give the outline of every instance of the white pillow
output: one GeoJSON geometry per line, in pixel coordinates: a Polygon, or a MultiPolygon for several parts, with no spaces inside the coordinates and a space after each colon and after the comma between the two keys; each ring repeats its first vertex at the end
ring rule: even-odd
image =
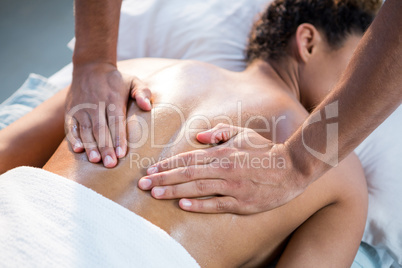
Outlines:
{"type": "Polygon", "coordinates": [[[369,193],[369,205],[367,222],[363,240],[369,244],[378,247],[385,247],[390,250],[391,255],[402,265],[402,105],[393,114],[370,135],[355,151],[362,163],[367,181],[369,193]]]}
{"type": "MultiPolygon", "coordinates": [[[[194,0],[190,1],[186,0],[126,0],[122,2],[117,52],[118,60],[147,57],[183,59],[192,59],[207,62],[232,71],[241,71],[245,69],[246,65],[244,53],[251,27],[254,21],[258,16],[272,0],[194,0]]],[[[62,88],[71,83],[72,77],[72,65],[70,64],[49,78],[49,82],[62,88]]],[[[67,45],[73,51],[75,43],[75,37],[67,45]]]]}
{"type": "MultiPolygon", "coordinates": [[[[224,68],[235,71],[240,71],[245,68],[244,51],[252,24],[258,13],[264,10],[271,0],[190,0],[146,0],[127,0],[122,3],[118,45],[118,59],[122,60],[143,57],[158,57],[180,59],[193,59],[211,63],[224,68]]],[[[74,45],[74,41],[69,44],[71,49],[74,45]]]]}

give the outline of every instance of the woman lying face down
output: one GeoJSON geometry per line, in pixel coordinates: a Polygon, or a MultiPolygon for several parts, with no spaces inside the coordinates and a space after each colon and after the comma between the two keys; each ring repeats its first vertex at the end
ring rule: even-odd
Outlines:
{"type": "MultiPolygon", "coordinates": [[[[150,59],[138,59],[121,62],[119,67],[123,72],[135,74],[149,85],[153,93],[153,111],[149,113],[140,110],[133,102],[128,106],[129,152],[114,169],[105,169],[103,165],[90,163],[91,152],[98,153],[96,146],[86,154],[74,154],[65,139],[47,162],[49,156],[40,152],[54,150],[55,143],[62,138],[63,106],[66,89],[0,133],[1,140],[8,144],[20,143],[12,148],[3,150],[1,157],[13,159],[12,154],[21,154],[20,160],[2,168],[3,171],[19,165],[38,165],[46,159],[44,169],[86,186],[157,225],[183,246],[202,267],[215,267],[260,266],[279,258],[278,267],[325,266],[345,267],[350,266],[359,246],[364,228],[367,206],[367,192],[363,172],[357,157],[353,154],[310,186],[303,194],[288,204],[271,211],[249,216],[226,214],[221,215],[188,213],[180,209],[177,200],[156,200],[172,193],[162,188],[152,193],[138,189],[138,180],[145,175],[148,166],[159,160],[181,152],[199,149],[201,162],[224,167],[231,173],[230,165],[202,159],[202,145],[196,141],[195,134],[222,122],[255,129],[249,133],[249,143],[243,146],[258,146],[262,148],[260,159],[248,159],[246,155],[238,155],[230,145],[223,149],[233,151],[233,158],[246,169],[263,168],[289,168],[285,159],[275,159],[275,154],[264,155],[262,136],[278,142],[285,141],[304,121],[310,109],[318,104],[339,78],[364,31],[371,22],[378,7],[373,1],[291,0],[273,2],[252,30],[248,51],[249,65],[245,72],[235,73],[204,63],[193,61],[150,59]],[[33,138],[43,136],[45,131],[49,137],[40,144],[32,142],[33,138]],[[25,148],[33,148],[26,153],[25,148]]],[[[188,183],[172,189],[185,194],[189,187],[196,187],[204,196],[214,196],[203,184],[188,183]]],[[[79,129],[82,141],[88,145],[93,144],[94,139],[86,129],[79,129]]],[[[185,169],[181,175],[192,180],[192,169],[185,169]]],[[[211,178],[218,185],[226,183],[218,178],[211,178]]],[[[67,138],[74,138],[74,133],[68,132],[67,138]]]]}

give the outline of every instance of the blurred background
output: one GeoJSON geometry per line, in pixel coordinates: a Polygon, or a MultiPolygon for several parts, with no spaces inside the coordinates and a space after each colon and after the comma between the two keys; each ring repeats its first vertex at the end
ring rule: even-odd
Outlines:
{"type": "Polygon", "coordinates": [[[66,46],[67,42],[73,37],[74,33],[73,0],[0,0],[0,79],[1,83],[0,90],[0,104],[21,86],[30,73],[35,73],[48,77],[60,69],[71,61],[72,53],[66,46]]]}

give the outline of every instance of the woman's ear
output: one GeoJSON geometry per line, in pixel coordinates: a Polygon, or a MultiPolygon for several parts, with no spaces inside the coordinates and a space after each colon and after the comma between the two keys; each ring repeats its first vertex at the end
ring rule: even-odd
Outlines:
{"type": "Polygon", "coordinates": [[[302,23],[304,24],[299,25],[297,29],[295,37],[298,55],[301,60],[306,63],[311,57],[315,51],[316,46],[321,42],[321,37],[317,29],[311,24],[307,23],[302,23]]]}

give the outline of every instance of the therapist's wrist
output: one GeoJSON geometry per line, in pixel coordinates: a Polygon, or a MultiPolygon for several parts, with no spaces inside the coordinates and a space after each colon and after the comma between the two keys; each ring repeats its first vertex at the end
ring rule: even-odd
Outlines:
{"type": "Polygon", "coordinates": [[[294,184],[299,188],[304,189],[308,187],[319,175],[319,163],[316,163],[316,159],[312,159],[311,156],[302,145],[303,144],[287,141],[283,145],[283,149],[285,152],[288,160],[287,168],[292,170],[291,174],[295,174],[292,179],[294,184]]]}
{"type": "Polygon", "coordinates": [[[73,54],[72,61],[74,67],[79,67],[88,65],[101,64],[110,64],[116,66],[117,62],[117,56],[116,49],[96,46],[95,47],[86,45],[79,45],[76,43],[73,54]]]}
{"type": "Polygon", "coordinates": [[[90,62],[82,62],[75,64],[73,64],[73,76],[76,75],[84,75],[87,73],[102,73],[103,71],[107,72],[117,70],[117,68],[116,64],[112,62],[96,61],[90,62]]]}
{"type": "Polygon", "coordinates": [[[85,67],[107,65],[116,67],[117,63],[115,58],[105,57],[92,57],[84,56],[86,57],[77,56],[73,56],[72,61],[74,69],[87,68],[85,67]]]}

